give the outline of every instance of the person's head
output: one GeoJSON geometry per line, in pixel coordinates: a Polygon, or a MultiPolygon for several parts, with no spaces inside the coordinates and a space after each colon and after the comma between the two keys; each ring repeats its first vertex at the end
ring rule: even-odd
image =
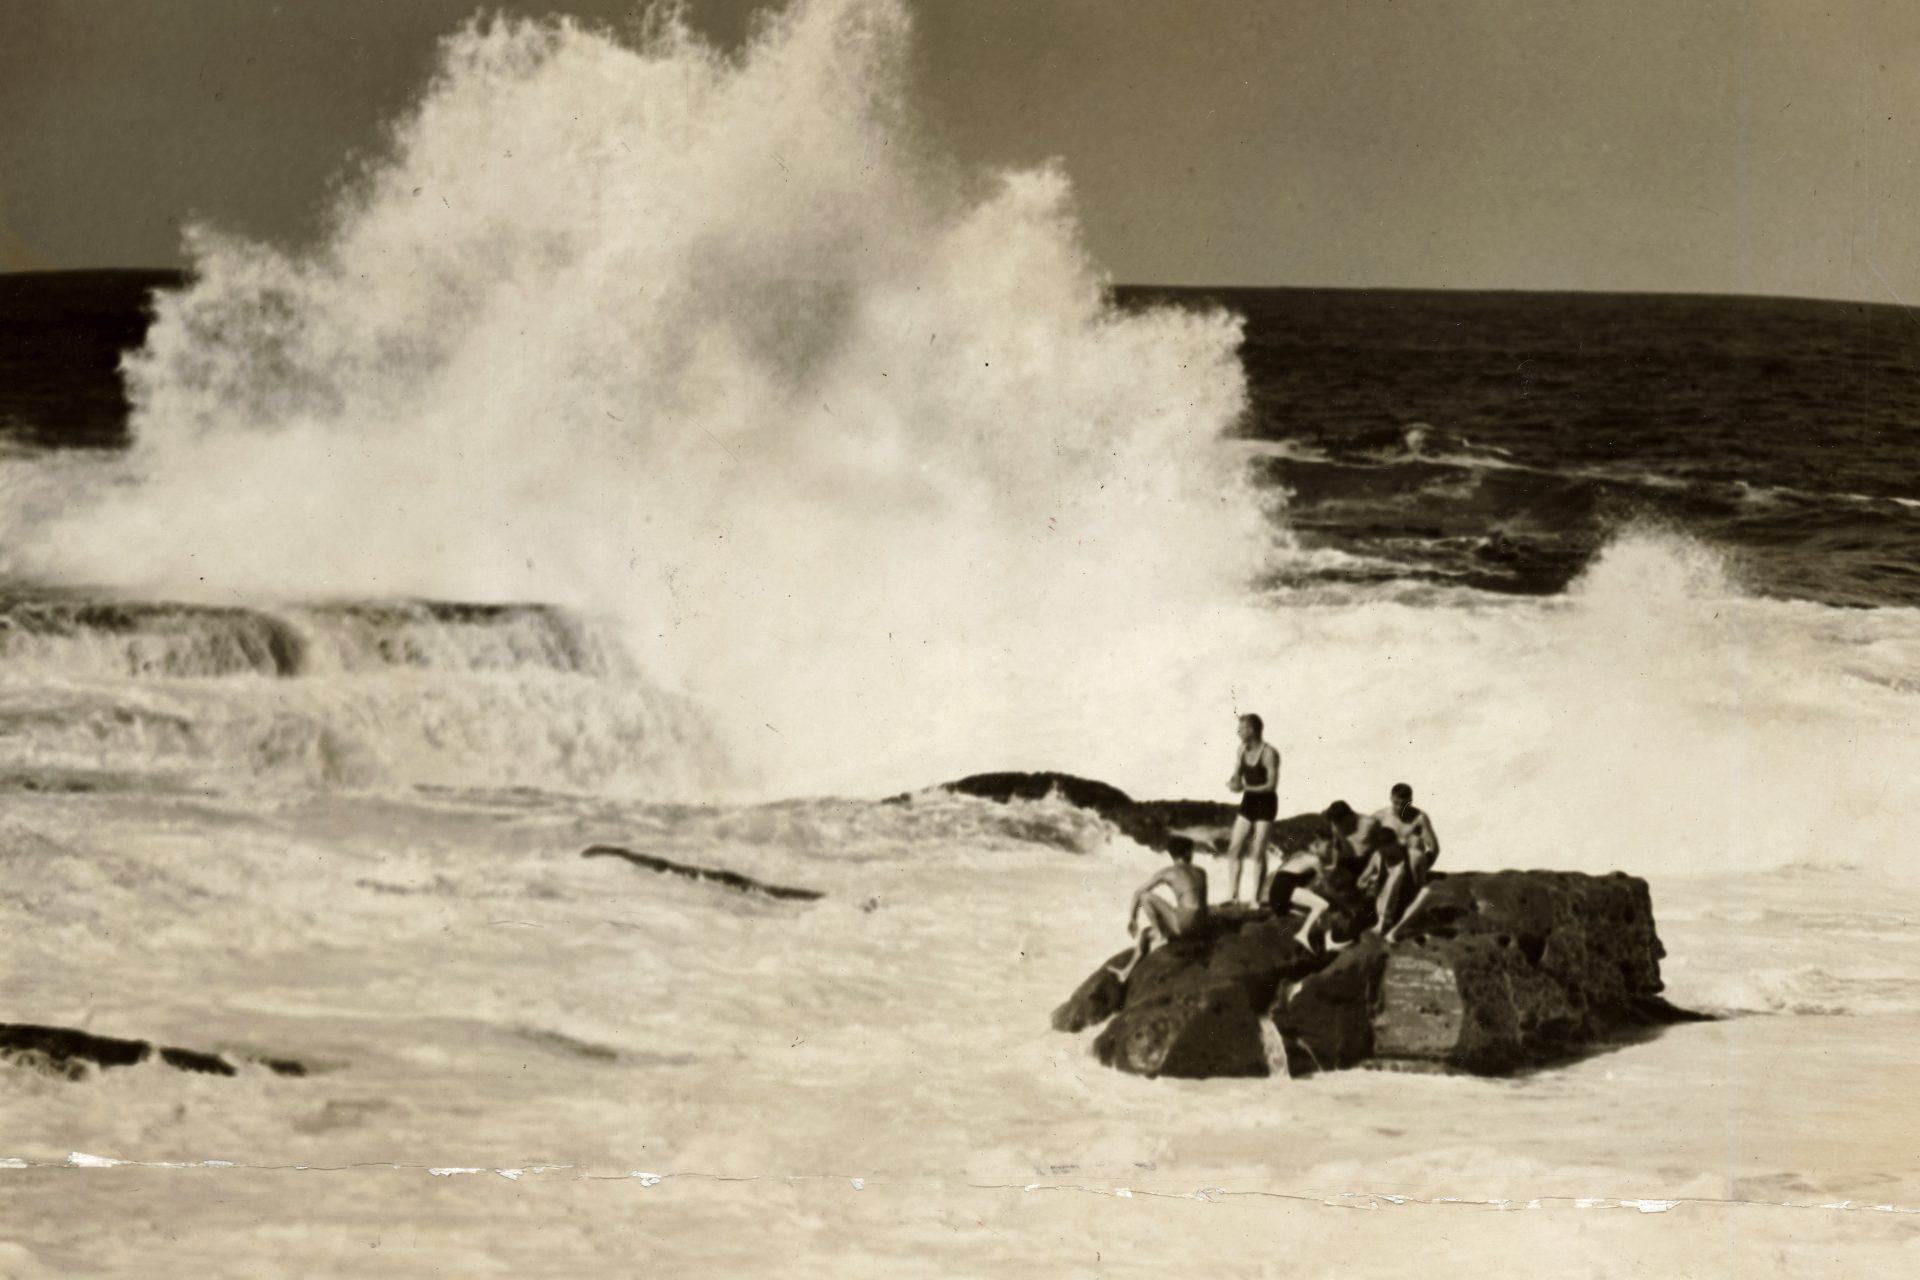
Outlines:
{"type": "Polygon", "coordinates": [[[1264,725],[1261,716],[1250,713],[1239,716],[1238,724],[1239,737],[1243,744],[1250,745],[1263,740],[1264,725]]]}
{"type": "Polygon", "coordinates": [[[1359,816],[1345,800],[1336,800],[1325,809],[1323,815],[1328,821],[1332,829],[1343,835],[1351,835],[1359,825],[1359,816]]]}
{"type": "Polygon", "coordinates": [[[1190,838],[1183,836],[1171,836],[1168,841],[1166,851],[1171,859],[1178,863],[1187,864],[1191,863],[1194,850],[1194,843],[1190,838]]]}
{"type": "Polygon", "coordinates": [[[1413,791],[1410,785],[1402,782],[1393,785],[1390,794],[1392,807],[1397,816],[1404,818],[1413,810],[1413,791]]]}

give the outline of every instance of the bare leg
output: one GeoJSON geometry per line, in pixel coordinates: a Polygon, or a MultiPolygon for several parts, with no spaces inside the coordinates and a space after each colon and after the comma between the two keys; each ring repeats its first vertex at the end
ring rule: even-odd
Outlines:
{"type": "Polygon", "coordinates": [[[1299,888],[1295,890],[1295,899],[1305,903],[1308,909],[1307,916],[1299,928],[1295,936],[1310,949],[1318,951],[1324,948],[1313,941],[1314,930],[1329,907],[1328,901],[1310,889],[1299,888]]]}
{"type": "Polygon", "coordinates": [[[1248,838],[1252,828],[1247,818],[1237,815],[1231,833],[1227,855],[1229,861],[1228,874],[1228,887],[1225,901],[1230,903],[1237,901],[1241,870],[1248,838]]]}
{"type": "Polygon", "coordinates": [[[1147,953],[1151,944],[1151,934],[1147,928],[1142,928],[1137,932],[1135,949],[1127,960],[1119,967],[1109,969],[1123,983],[1129,980],[1132,972],[1147,953]]]}
{"type": "Polygon", "coordinates": [[[1154,895],[1149,895],[1143,901],[1140,914],[1145,917],[1139,923],[1134,954],[1123,970],[1115,971],[1122,981],[1127,980],[1138,963],[1145,958],[1152,946],[1165,943],[1173,934],[1167,919],[1174,909],[1165,899],[1154,895]]]}
{"type": "Polygon", "coordinates": [[[1376,900],[1376,920],[1373,931],[1383,935],[1397,924],[1403,916],[1393,910],[1402,882],[1408,877],[1408,866],[1405,859],[1396,861],[1388,868],[1376,900]]]}
{"type": "Polygon", "coordinates": [[[1256,875],[1253,894],[1250,900],[1257,905],[1264,901],[1267,887],[1267,847],[1271,831],[1271,822],[1257,821],[1252,825],[1251,846],[1256,875]]]}
{"type": "Polygon", "coordinates": [[[1142,908],[1145,918],[1140,931],[1142,936],[1149,936],[1156,942],[1164,942],[1176,936],[1178,932],[1176,918],[1177,908],[1165,898],[1155,894],[1150,894],[1144,899],[1142,908]]]}
{"type": "Polygon", "coordinates": [[[1431,885],[1423,885],[1419,889],[1412,901],[1401,915],[1399,920],[1384,935],[1385,941],[1391,944],[1395,941],[1400,929],[1413,918],[1418,909],[1430,892],[1431,885]]]}

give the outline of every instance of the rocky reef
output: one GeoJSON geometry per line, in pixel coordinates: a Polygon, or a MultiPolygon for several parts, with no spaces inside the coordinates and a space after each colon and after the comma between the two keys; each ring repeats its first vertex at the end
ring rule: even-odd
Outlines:
{"type": "Polygon", "coordinates": [[[1508,870],[1438,877],[1391,945],[1370,933],[1329,954],[1309,947],[1297,937],[1304,916],[1248,906],[1217,909],[1202,933],[1151,951],[1124,983],[1114,971],[1129,955],[1123,952],[1098,969],[1053,1014],[1055,1029],[1072,1032],[1105,1022],[1094,1049],[1104,1064],[1137,1074],[1187,1077],[1289,1075],[1368,1065],[1504,1074],[1567,1060],[1671,1022],[1693,1018],[1661,997],[1661,956],[1646,882],[1632,876],[1508,870]]]}
{"type": "MultiPolygon", "coordinates": [[[[71,1028],[19,1023],[0,1023],[0,1062],[68,1080],[83,1080],[95,1070],[133,1066],[157,1056],[163,1064],[187,1072],[230,1077],[240,1074],[234,1063],[215,1053],[168,1046],[154,1046],[149,1041],[103,1036],[71,1028]]],[[[281,1076],[303,1076],[308,1073],[303,1063],[285,1058],[253,1056],[245,1059],[281,1076]]]]}
{"type": "MultiPolygon", "coordinates": [[[[1198,934],[1153,950],[1123,982],[1116,972],[1131,954],[1123,951],[1095,970],[1052,1016],[1055,1029],[1075,1033],[1104,1023],[1093,1048],[1104,1064],[1137,1074],[1186,1077],[1292,1075],[1359,1066],[1504,1074],[1565,1061],[1695,1016],[1665,1001],[1659,963],[1666,954],[1657,933],[1646,881],[1621,873],[1599,876],[1557,871],[1435,872],[1428,891],[1398,927],[1394,944],[1361,929],[1371,909],[1333,885],[1332,948],[1301,939],[1304,911],[1238,906],[1216,909],[1198,934]]],[[[1232,813],[1227,805],[1135,800],[1106,785],[1056,774],[988,774],[948,784],[948,790],[1000,800],[1054,796],[1101,813],[1123,833],[1154,849],[1184,835],[1202,849],[1218,847],[1232,813]]],[[[1327,831],[1335,807],[1277,822],[1273,842],[1282,853],[1296,851],[1327,831]]]]}
{"type": "Polygon", "coordinates": [[[606,845],[594,845],[583,851],[583,858],[609,857],[623,860],[642,869],[713,884],[744,894],[756,894],[779,899],[809,901],[818,900],[826,896],[822,892],[806,888],[780,885],[761,881],[730,870],[710,868],[676,862],[659,856],[606,845]]]}

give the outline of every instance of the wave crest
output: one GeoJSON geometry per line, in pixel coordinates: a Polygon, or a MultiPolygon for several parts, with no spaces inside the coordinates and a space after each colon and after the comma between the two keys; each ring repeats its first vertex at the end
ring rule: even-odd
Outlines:
{"type": "Polygon", "coordinates": [[[551,601],[622,619],[628,648],[660,682],[701,695],[774,786],[807,778],[813,762],[950,710],[954,685],[1087,650],[1140,614],[1212,609],[1240,595],[1280,536],[1240,465],[1213,445],[1247,405],[1237,320],[1219,311],[1120,310],[1083,250],[1061,170],[965,175],[921,136],[908,105],[909,21],[896,0],[817,0],[770,21],[739,56],[723,56],[670,20],[634,45],[570,22],[476,23],[446,42],[437,78],[336,212],[326,244],[301,254],[196,231],[193,284],[161,298],[147,347],[127,362],[135,442],[125,473],[24,541],[26,567],[62,580],[193,599],[423,598],[551,601]]]}

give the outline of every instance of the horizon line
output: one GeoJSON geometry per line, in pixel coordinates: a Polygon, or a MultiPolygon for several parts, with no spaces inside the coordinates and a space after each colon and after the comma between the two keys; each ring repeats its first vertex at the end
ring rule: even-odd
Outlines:
{"type": "MultiPolygon", "coordinates": [[[[1630,297],[1724,301],[1781,302],[1863,307],[1914,312],[1915,306],[1898,299],[1890,301],[1859,298],[1691,289],[1677,290],[1582,288],[1539,288],[1504,286],[1360,285],[1137,281],[1109,280],[1105,287],[1112,290],[1211,291],[1462,295],[1630,297]]],[[[147,274],[192,277],[195,269],[189,266],[126,265],[36,268],[0,271],[0,279],[66,275],[147,274]]]]}

